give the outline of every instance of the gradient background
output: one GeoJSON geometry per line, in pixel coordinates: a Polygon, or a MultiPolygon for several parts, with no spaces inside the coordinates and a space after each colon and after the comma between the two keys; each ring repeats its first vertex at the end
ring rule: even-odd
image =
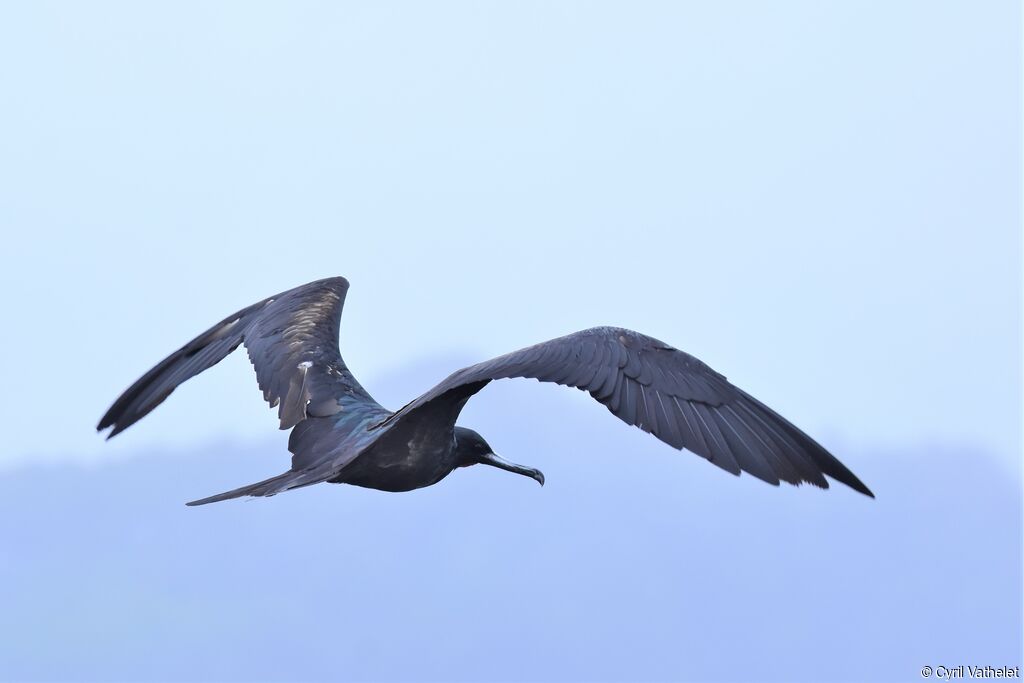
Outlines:
{"type": "Polygon", "coordinates": [[[4,286],[0,405],[7,426],[0,471],[0,680],[919,680],[922,665],[1021,665],[1021,10],[1018,2],[930,2],[478,3],[0,3],[0,282],[4,286]],[[241,353],[183,387],[152,416],[108,444],[92,428],[117,394],[157,360],[226,314],[274,292],[337,273],[353,282],[341,328],[344,358],[380,402],[396,408],[458,366],[597,323],[635,327],[695,354],[819,438],[877,492],[873,502],[844,489],[772,488],[747,476],[737,479],[620,424],[582,393],[525,381],[493,383],[462,415],[507,458],[544,469],[547,487],[485,467],[457,472],[439,486],[401,495],[326,485],[265,500],[184,509],[182,502],[273,475],[287,467],[286,445],[241,353]]]}

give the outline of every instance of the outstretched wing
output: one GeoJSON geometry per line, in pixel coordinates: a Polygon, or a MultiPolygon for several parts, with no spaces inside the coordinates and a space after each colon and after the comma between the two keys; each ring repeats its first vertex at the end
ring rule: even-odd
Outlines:
{"type": "Polygon", "coordinates": [[[99,422],[97,431],[112,427],[108,439],[141,419],[163,401],[183,382],[212,367],[244,342],[266,400],[279,408],[280,429],[290,428],[309,416],[328,416],[337,413],[348,402],[375,403],[348,370],[339,352],[339,328],[344,301],[349,285],[346,279],[338,277],[310,283],[265,299],[226,318],[173,353],[145,374],[119,397],[99,422]]]}
{"type": "Polygon", "coordinates": [[[416,419],[417,412],[441,402],[458,407],[493,379],[527,377],[585,390],[627,424],[634,425],[676,448],[693,451],[733,474],[745,471],[771,484],[807,482],[827,489],[825,474],[870,497],[874,495],[858,478],[814,440],[758,400],[729,383],[726,378],[692,356],[648,336],[623,328],[599,327],[557,338],[459,370],[387,419],[381,425],[416,419]]]}

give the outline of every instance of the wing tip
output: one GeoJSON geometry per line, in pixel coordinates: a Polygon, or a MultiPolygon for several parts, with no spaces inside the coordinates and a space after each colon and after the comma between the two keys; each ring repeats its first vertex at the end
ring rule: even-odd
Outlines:
{"type": "MultiPolygon", "coordinates": [[[[875,498],[874,493],[855,475],[836,458],[828,454],[831,461],[826,463],[828,467],[819,462],[819,466],[823,474],[835,481],[840,483],[861,494],[873,499],[875,498]]],[[[810,483],[817,485],[822,488],[826,489],[830,488],[828,480],[825,480],[824,487],[811,481],[810,483]]]]}
{"type": "Polygon", "coordinates": [[[810,442],[816,447],[811,454],[817,453],[818,457],[815,458],[820,469],[825,475],[870,498],[874,499],[875,495],[848,467],[815,442],[810,442]]]}
{"type": "Polygon", "coordinates": [[[852,481],[841,481],[854,490],[872,499],[876,498],[875,494],[862,482],[856,477],[851,475],[852,477],[852,481]]]}
{"type": "Polygon", "coordinates": [[[325,283],[329,283],[334,284],[339,286],[343,289],[347,291],[350,286],[350,283],[346,277],[338,275],[326,278],[319,282],[325,283]]]}
{"type": "MultiPolygon", "coordinates": [[[[841,483],[855,491],[868,497],[874,500],[875,496],[874,493],[854,475],[848,472],[848,476],[843,478],[838,478],[831,474],[827,474],[835,481],[841,483]]],[[[793,484],[797,486],[806,483],[823,490],[827,490],[831,488],[829,480],[823,476],[820,482],[806,478],[793,484]]]]}

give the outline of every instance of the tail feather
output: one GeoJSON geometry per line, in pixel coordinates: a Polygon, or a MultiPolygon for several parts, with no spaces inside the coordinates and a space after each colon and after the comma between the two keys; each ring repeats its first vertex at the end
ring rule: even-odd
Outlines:
{"type": "Polygon", "coordinates": [[[186,503],[187,506],[199,506],[245,496],[260,497],[269,497],[282,492],[315,484],[326,480],[334,475],[331,468],[317,468],[313,470],[297,471],[291,470],[271,478],[225,492],[186,503]]]}

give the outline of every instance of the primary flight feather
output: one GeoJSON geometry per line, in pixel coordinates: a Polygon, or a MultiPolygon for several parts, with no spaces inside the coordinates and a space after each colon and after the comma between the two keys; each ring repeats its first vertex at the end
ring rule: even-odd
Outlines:
{"type": "Polygon", "coordinates": [[[744,471],[771,484],[807,482],[828,489],[828,476],[870,497],[874,495],[852,472],[809,436],[696,358],[651,337],[623,328],[597,327],[543,342],[457,371],[395,413],[383,408],[365,391],[346,366],[339,352],[339,325],[349,282],[339,277],[309,283],[258,302],[224,319],[160,362],[124,392],[100,420],[97,430],[111,429],[109,439],[154,410],[181,383],[209,368],[244,343],[266,400],[277,409],[281,429],[290,429],[291,469],[276,477],[190,503],[198,505],[244,496],[267,496],[320,482],[345,483],[388,491],[406,491],[435,484],[458,467],[486,464],[531,477],[544,484],[541,471],[509,462],[497,456],[480,434],[455,424],[466,401],[494,379],[524,377],[576,387],[589,393],[623,421],[648,432],[674,448],[690,450],[735,475],[744,471]]]}

